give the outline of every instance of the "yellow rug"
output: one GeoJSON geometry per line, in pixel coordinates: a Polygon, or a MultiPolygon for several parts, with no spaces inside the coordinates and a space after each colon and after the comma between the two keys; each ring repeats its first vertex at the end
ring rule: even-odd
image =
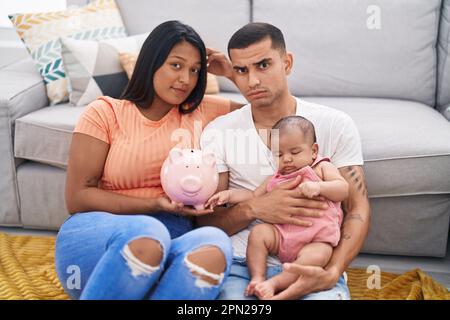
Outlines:
{"type": "MultiPolygon", "coordinates": [[[[69,299],[63,290],[56,275],[54,267],[54,255],[55,237],[16,236],[0,233],[0,300],[9,299],[69,299]]],[[[400,275],[381,272],[381,289],[367,289],[367,279],[372,275],[361,269],[347,269],[349,288],[353,299],[357,300],[366,299],[409,299],[413,300],[446,299],[450,300],[450,293],[446,288],[418,269],[400,275]]]]}

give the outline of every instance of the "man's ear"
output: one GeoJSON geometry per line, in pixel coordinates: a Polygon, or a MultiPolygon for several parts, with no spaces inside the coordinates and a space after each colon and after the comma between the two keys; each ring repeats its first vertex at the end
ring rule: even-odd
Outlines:
{"type": "Polygon", "coordinates": [[[284,54],[284,59],[285,69],[286,75],[289,75],[291,72],[293,66],[294,56],[292,52],[286,52],[285,56],[284,54]]]}

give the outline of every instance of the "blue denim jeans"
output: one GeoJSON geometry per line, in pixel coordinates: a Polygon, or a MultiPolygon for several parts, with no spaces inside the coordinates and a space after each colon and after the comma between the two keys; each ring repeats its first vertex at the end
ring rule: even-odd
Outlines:
{"type": "MultiPolygon", "coordinates": [[[[246,258],[240,258],[234,257],[229,275],[223,286],[218,299],[223,300],[253,300],[257,299],[255,296],[249,297],[243,295],[251,277],[246,262],[246,258]]],[[[309,294],[301,298],[301,300],[350,300],[350,293],[343,275],[341,276],[335,287],[330,290],[309,294]]],[[[268,266],[267,269],[266,278],[270,278],[282,271],[282,265],[276,266],[268,266]]]]}
{"type": "Polygon", "coordinates": [[[164,212],[150,216],[142,215],[117,215],[105,212],[88,212],[76,214],[68,218],[61,227],[56,240],[55,262],[57,275],[66,293],[73,299],[215,299],[218,295],[231,267],[232,249],[230,239],[222,230],[212,227],[204,227],[193,230],[193,225],[189,219],[164,212]],[[226,268],[217,285],[204,281],[192,273],[192,265],[185,259],[189,253],[203,246],[217,246],[223,253],[226,260],[226,268]],[[140,238],[150,238],[159,242],[162,248],[163,256],[159,266],[149,266],[136,259],[127,246],[131,241],[140,238]]]}

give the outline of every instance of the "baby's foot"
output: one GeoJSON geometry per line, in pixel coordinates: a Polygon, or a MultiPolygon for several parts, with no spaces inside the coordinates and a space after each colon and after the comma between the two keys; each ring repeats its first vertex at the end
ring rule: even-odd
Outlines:
{"type": "Polygon", "coordinates": [[[275,285],[270,279],[265,281],[261,282],[256,285],[254,290],[255,294],[258,298],[262,300],[269,299],[273,297],[275,293],[275,285]]]}
{"type": "Polygon", "coordinates": [[[245,296],[250,296],[255,295],[255,289],[256,285],[260,284],[260,283],[264,282],[265,279],[263,278],[252,278],[252,279],[246,288],[245,292],[245,296]]]}

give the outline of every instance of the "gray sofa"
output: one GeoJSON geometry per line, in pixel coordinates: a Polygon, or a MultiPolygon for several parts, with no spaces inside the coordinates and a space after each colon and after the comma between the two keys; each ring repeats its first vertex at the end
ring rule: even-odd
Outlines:
{"type": "MultiPolygon", "coordinates": [[[[343,110],[353,118],[361,134],[369,195],[372,208],[372,224],[362,252],[387,254],[440,257],[445,255],[449,232],[450,206],[450,121],[450,17],[450,0],[296,0],[272,0],[190,1],[116,0],[129,35],[147,32],[161,22],[170,19],[178,19],[192,25],[203,37],[207,45],[225,50],[229,38],[239,27],[251,21],[272,22],[284,32],[288,49],[295,54],[294,71],[289,80],[292,93],[308,100],[343,110]]],[[[65,170],[72,130],[84,108],[65,104],[48,106],[44,83],[30,58],[0,69],[0,225],[44,229],[58,229],[67,216],[64,199],[65,170]]],[[[242,101],[234,85],[227,80],[220,79],[221,94],[242,101]]],[[[80,5],[87,1],[68,1],[80,5]]]]}

